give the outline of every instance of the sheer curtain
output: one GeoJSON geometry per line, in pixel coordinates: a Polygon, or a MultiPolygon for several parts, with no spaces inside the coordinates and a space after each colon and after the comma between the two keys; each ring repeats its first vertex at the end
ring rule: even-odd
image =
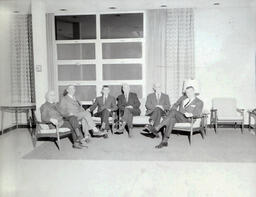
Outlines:
{"type": "Polygon", "coordinates": [[[146,50],[147,90],[148,93],[151,89],[153,83],[160,82],[164,91],[169,94],[172,104],[181,95],[183,82],[186,79],[194,78],[195,73],[194,72],[194,20],[193,9],[187,8],[181,9],[171,9],[151,10],[147,11],[146,36],[146,50]]]}
{"type": "Polygon", "coordinates": [[[35,102],[34,74],[33,55],[32,31],[32,19],[31,15],[19,14],[14,16],[12,19],[11,26],[11,68],[11,79],[12,103],[30,103],[35,102]]]}

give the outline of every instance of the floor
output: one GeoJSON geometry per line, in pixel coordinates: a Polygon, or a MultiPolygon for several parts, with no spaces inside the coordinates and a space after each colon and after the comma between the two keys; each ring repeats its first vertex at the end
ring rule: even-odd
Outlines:
{"type": "Polygon", "coordinates": [[[24,129],[19,129],[10,132],[0,137],[0,197],[31,197],[70,196],[74,197],[78,196],[95,197],[152,197],[158,196],[163,197],[169,196],[188,197],[215,197],[219,196],[230,197],[256,197],[256,163],[242,163],[194,162],[184,161],[180,162],[172,161],[147,161],[87,160],[30,160],[22,159],[23,156],[33,150],[31,139],[28,130],[24,129]]]}

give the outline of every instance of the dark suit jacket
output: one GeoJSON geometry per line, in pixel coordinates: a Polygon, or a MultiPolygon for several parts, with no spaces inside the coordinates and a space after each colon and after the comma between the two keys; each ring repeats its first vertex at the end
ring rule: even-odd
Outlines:
{"type": "Polygon", "coordinates": [[[98,107],[97,111],[98,113],[104,110],[105,109],[111,109],[109,110],[113,111],[117,110],[116,100],[113,96],[109,95],[108,96],[106,100],[104,105],[103,102],[103,96],[98,97],[96,98],[94,103],[93,104],[89,109],[91,110],[89,111],[94,111],[96,107],[98,107]]]}
{"type": "Polygon", "coordinates": [[[69,116],[70,114],[71,113],[75,115],[78,113],[83,112],[84,110],[82,106],[79,102],[79,101],[75,99],[75,100],[70,97],[70,96],[67,95],[65,96],[61,99],[60,105],[60,109],[61,113],[65,116],[69,116]]]}
{"type": "Polygon", "coordinates": [[[127,103],[124,95],[124,94],[119,95],[117,99],[118,103],[118,106],[119,110],[124,111],[125,107],[130,105],[133,106],[133,109],[131,110],[133,114],[134,115],[138,115],[136,116],[140,115],[141,112],[139,106],[140,108],[140,102],[138,98],[136,93],[130,92],[128,97],[128,101],[127,103]]]}
{"type": "Polygon", "coordinates": [[[184,95],[180,97],[177,102],[173,105],[172,109],[176,109],[176,111],[178,107],[180,109],[178,110],[182,113],[189,112],[187,113],[192,113],[194,117],[195,116],[200,116],[202,114],[203,106],[203,101],[202,101],[198,98],[196,97],[190,104],[185,107],[183,107],[183,104],[184,100],[188,98],[188,97],[184,95]]]}
{"type": "Polygon", "coordinates": [[[155,93],[152,93],[147,96],[146,104],[145,104],[147,111],[146,110],[146,115],[148,115],[152,113],[156,106],[157,105],[162,105],[164,109],[164,110],[168,110],[170,109],[170,105],[169,96],[167,94],[161,93],[161,95],[158,103],[156,95],[155,93]]]}
{"type": "Polygon", "coordinates": [[[59,111],[58,105],[54,103],[45,102],[40,108],[41,116],[41,120],[44,122],[50,122],[50,119],[57,119],[59,124],[60,127],[63,123],[64,123],[63,118],[60,112],[59,111]]]}

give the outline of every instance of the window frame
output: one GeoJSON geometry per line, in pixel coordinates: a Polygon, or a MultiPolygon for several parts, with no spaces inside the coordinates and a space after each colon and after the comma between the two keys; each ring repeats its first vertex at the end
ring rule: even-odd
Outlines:
{"type": "MultiPolygon", "coordinates": [[[[146,97],[146,77],[145,52],[146,42],[145,44],[146,36],[146,26],[145,28],[146,20],[146,15],[145,11],[121,12],[115,11],[113,12],[89,13],[79,13],[55,14],[55,16],[80,15],[92,15],[92,14],[96,15],[96,39],[91,39],[69,40],[54,40],[55,50],[56,50],[54,55],[55,60],[55,73],[56,85],[55,90],[57,91],[58,101],[59,99],[59,86],[72,85],[96,85],[96,96],[102,95],[100,94],[102,86],[106,84],[109,85],[120,85],[123,83],[127,83],[130,85],[142,85],[142,98],[146,97]],[[101,39],[100,36],[101,31],[100,26],[100,15],[105,14],[117,14],[138,13],[143,13],[143,38],[133,38],[101,39]],[[133,58],[111,59],[103,59],[102,51],[102,47],[103,43],[120,43],[123,42],[142,42],[142,58],[133,58]],[[103,64],[128,64],[130,63],[137,63],[142,65],[142,80],[103,80],[103,64]],[[58,81],[58,66],[64,65],[71,64],[77,65],[84,64],[96,64],[96,81],[58,81]],[[85,60],[57,60],[57,44],[79,44],[81,43],[95,43],[95,59],[85,60]]],[[[80,101],[84,104],[91,104],[93,101],[80,101]]]]}

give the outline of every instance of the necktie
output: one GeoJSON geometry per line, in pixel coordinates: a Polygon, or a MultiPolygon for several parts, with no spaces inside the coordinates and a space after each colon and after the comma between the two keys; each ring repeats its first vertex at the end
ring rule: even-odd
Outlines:
{"type": "Polygon", "coordinates": [[[125,98],[126,96],[126,102],[128,102],[128,100],[129,94],[126,94],[125,98]]]}
{"type": "Polygon", "coordinates": [[[107,96],[103,96],[103,104],[104,106],[107,98],[105,97],[107,96]]]}
{"type": "Polygon", "coordinates": [[[159,104],[160,98],[160,94],[157,94],[157,101],[159,104]]]}

